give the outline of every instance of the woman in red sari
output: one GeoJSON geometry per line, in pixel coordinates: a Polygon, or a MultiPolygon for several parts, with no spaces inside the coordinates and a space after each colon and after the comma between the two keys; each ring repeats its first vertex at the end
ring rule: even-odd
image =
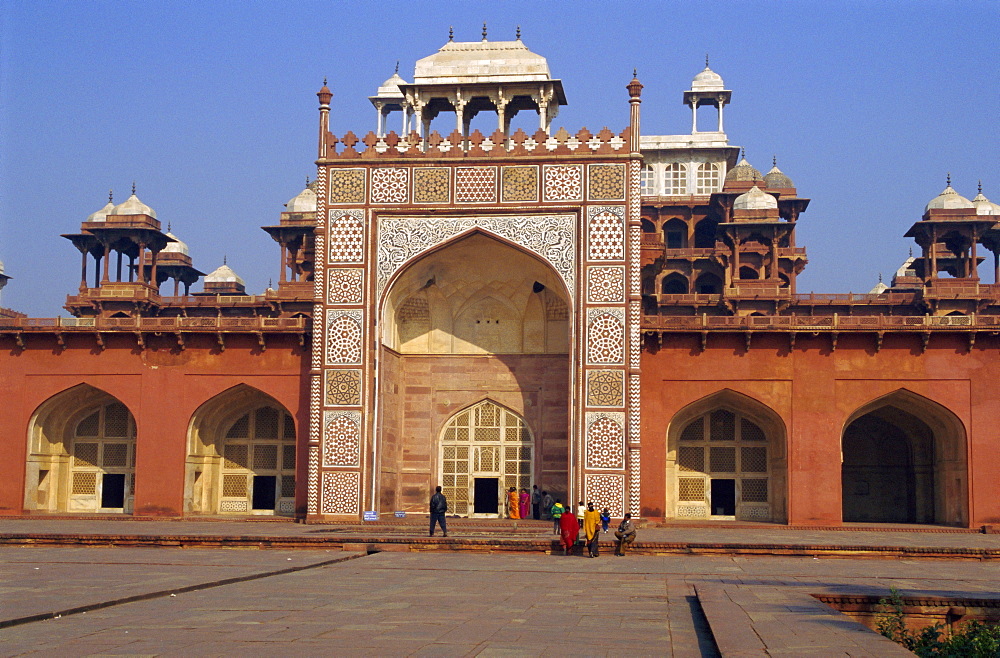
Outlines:
{"type": "Polygon", "coordinates": [[[507,504],[509,516],[510,519],[520,519],[520,503],[518,494],[516,488],[511,487],[507,493],[507,504]]]}
{"type": "Polygon", "coordinates": [[[531,496],[526,489],[521,489],[519,500],[519,514],[521,519],[528,519],[530,516],[529,512],[531,496]]]}
{"type": "Polygon", "coordinates": [[[576,517],[570,509],[567,509],[560,518],[560,524],[561,538],[564,548],[564,555],[570,555],[573,547],[577,540],[580,528],[576,517]]]}

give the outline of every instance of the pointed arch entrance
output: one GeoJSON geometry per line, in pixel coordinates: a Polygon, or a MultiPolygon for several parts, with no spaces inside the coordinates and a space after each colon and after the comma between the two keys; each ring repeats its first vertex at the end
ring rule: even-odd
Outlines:
{"type": "Polygon", "coordinates": [[[667,510],[673,510],[675,518],[704,518],[785,522],[787,518],[786,504],[787,470],[785,427],[779,415],[759,401],[727,389],[692,403],[677,413],[668,429],[667,480],[667,510]]]}
{"type": "Polygon", "coordinates": [[[34,414],[29,426],[29,444],[24,508],[28,510],[92,513],[132,513],[135,485],[136,426],[134,418],[128,408],[116,398],[90,385],[81,384],[56,395],[42,404],[34,414]]]}
{"type": "Polygon", "coordinates": [[[512,487],[518,489],[530,489],[533,469],[533,438],[523,418],[489,400],[485,400],[454,415],[446,424],[440,444],[440,481],[452,512],[461,516],[480,517],[495,517],[503,514],[502,493],[512,487]]]}
{"type": "Polygon", "coordinates": [[[189,430],[185,506],[190,513],[252,515],[292,515],[295,511],[296,477],[296,432],[294,420],[286,408],[270,396],[255,388],[241,384],[218,395],[202,405],[193,415],[189,430]]]}
{"type": "Polygon", "coordinates": [[[842,442],[842,509],[844,522],[893,523],[914,523],[966,525],[968,521],[968,484],[965,431],[961,422],[952,412],[933,401],[903,389],[867,404],[851,415],[844,427],[842,442]]]}
{"type": "Polygon", "coordinates": [[[396,275],[387,289],[381,309],[375,460],[378,509],[384,513],[400,510],[426,513],[429,493],[437,485],[444,486],[452,512],[473,515],[496,515],[496,496],[486,494],[487,488],[539,486],[553,492],[565,493],[570,476],[570,334],[572,303],[561,274],[533,253],[485,232],[475,229],[419,256],[396,275]],[[479,449],[471,449],[467,436],[478,437],[479,449]],[[516,465],[517,473],[507,471],[508,462],[516,465]],[[487,436],[499,437],[500,443],[486,441],[487,436]]]}

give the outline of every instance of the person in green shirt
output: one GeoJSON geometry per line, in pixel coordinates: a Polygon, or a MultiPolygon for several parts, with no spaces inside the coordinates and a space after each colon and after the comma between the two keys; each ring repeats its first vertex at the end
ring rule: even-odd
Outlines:
{"type": "Polygon", "coordinates": [[[551,516],[554,522],[554,527],[553,531],[555,535],[560,533],[560,521],[562,514],[566,511],[560,500],[557,499],[553,506],[551,508],[551,516]]]}

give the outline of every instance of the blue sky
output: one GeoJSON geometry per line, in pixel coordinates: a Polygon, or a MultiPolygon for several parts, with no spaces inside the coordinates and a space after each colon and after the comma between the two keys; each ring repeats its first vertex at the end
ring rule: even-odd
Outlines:
{"type": "MultiPolygon", "coordinates": [[[[621,130],[629,120],[625,86],[635,66],[643,83],[643,134],[675,134],[690,131],[690,116],[680,97],[708,55],[734,95],[725,117],[730,143],[746,147],[749,161],[765,172],[773,155],[812,205],[799,221],[798,242],[808,248],[810,263],[799,279],[799,292],[866,292],[883,272],[888,279],[912,244],[902,236],[944,184],[948,171],[958,192],[971,198],[981,178],[985,195],[1000,203],[1000,2],[473,2],[61,2],[0,0],[0,256],[13,280],[3,292],[1,303],[36,316],[56,316],[79,280],[79,253],[58,234],[78,231],[81,220],[105,203],[109,187],[122,202],[135,179],[139,196],[190,246],[197,268],[210,272],[225,258],[257,294],[278,276],[278,247],[258,226],[276,223],[282,207],[314,172],[318,89],[325,75],[333,91],[332,131],[362,133],[375,128],[375,113],[367,99],[400,61],[400,74],[411,80],[414,61],[444,45],[451,24],[457,40],[478,40],[485,20],[492,40],[511,39],[518,24],[527,47],[548,58],[553,76],[562,79],[569,102],[555,122],[558,127],[621,130]]],[[[990,266],[980,271],[991,282],[990,266]]]]}

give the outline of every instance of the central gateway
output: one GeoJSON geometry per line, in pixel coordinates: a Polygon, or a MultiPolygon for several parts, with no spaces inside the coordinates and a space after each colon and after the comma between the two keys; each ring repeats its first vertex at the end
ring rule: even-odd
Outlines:
{"type": "Polygon", "coordinates": [[[351,132],[339,138],[329,132],[329,89],[320,90],[320,142],[317,181],[316,263],[309,463],[309,516],[315,518],[358,516],[363,510],[424,512],[435,485],[443,486],[453,514],[491,517],[503,513],[502,491],[536,485],[566,500],[588,499],[618,515],[638,512],[640,255],[638,112],[640,84],[630,83],[631,126],[623,132],[551,132],[550,123],[565,99],[560,82],[550,77],[546,61],[518,42],[448,42],[438,53],[418,62],[412,85],[394,74],[371,100],[378,110],[378,130],[360,142],[351,132]],[[538,112],[539,131],[510,133],[511,117],[523,110],[538,112]],[[497,112],[497,130],[486,137],[468,124],[481,111],[497,112]],[[455,130],[443,138],[429,127],[440,112],[455,112],[455,130]],[[405,136],[383,132],[388,113],[401,111],[405,136]]]}

